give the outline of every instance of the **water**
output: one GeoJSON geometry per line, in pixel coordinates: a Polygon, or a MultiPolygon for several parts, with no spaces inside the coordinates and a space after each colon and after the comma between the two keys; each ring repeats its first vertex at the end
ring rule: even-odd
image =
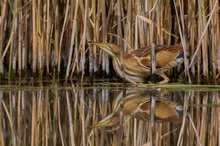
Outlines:
{"type": "Polygon", "coordinates": [[[28,86],[0,86],[0,146],[16,145],[20,146],[41,145],[64,145],[68,146],[73,145],[79,146],[90,145],[100,146],[125,145],[131,146],[150,145],[184,145],[188,146],[197,145],[206,145],[215,146],[219,144],[220,138],[220,128],[219,124],[220,104],[219,98],[220,90],[217,88],[173,88],[169,89],[161,88],[145,88],[129,87],[123,88],[121,84],[112,84],[105,83],[101,84],[96,84],[92,87],[86,85],[82,87],[78,85],[69,85],[65,87],[59,85],[41,86],[34,87],[28,86]]]}

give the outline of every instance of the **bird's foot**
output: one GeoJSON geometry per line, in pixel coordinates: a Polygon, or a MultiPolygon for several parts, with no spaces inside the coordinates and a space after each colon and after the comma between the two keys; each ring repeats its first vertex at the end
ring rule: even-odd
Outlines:
{"type": "Polygon", "coordinates": [[[150,83],[146,84],[140,83],[136,85],[138,86],[137,87],[143,88],[147,88],[155,86],[157,84],[150,83]]]}

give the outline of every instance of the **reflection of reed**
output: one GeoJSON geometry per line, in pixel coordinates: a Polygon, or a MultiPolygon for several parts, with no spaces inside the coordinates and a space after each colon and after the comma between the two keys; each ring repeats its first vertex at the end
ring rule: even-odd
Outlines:
{"type": "MultiPolygon", "coordinates": [[[[183,118],[180,118],[179,112],[175,110],[180,106],[172,100],[179,101],[180,95],[175,91],[167,92],[167,98],[161,98],[158,92],[154,91],[126,91],[124,95],[121,91],[116,98],[116,90],[102,89],[67,89],[61,90],[55,87],[51,89],[32,89],[28,91],[23,89],[18,89],[11,91],[3,91],[0,89],[0,146],[15,145],[21,146],[38,145],[43,145],[47,146],[54,145],[105,145],[109,146],[114,145],[142,145],[149,142],[151,133],[154,135],[155,145],[176,145],[176,144],[189,146],[197,144],[214,146],[219,144],[218,140],[219,134],[219,106],[220,102],[219,97],[219,91],[187,91],[181,94],[183,102],[183,118]],[[106,117],[108,113],[113,113],[109,115],[116,118],[111,118],[111,121],[116,120],[112,125],[118,124],[117,130],[106,131],[106,127],[94,128],[87,128],[92,124],[97,123],[99,119],[106,117]],[[160,123],[154,123],[154,133],[152,131],[151,123],[145,122],[150,120],[144,116],[149,116],[149,110],[146,110],[150,105],[150,95],[155,93],[155,121],[160,123]],[[183,122],[179,124],[168,123],[170,119],[175,123],[183,122]],[[145,110],[144,114],[140,114],[141,110],[145,110]],[[166,113],[169,111],[168,115],[160,113],[166,113]],[[136,118],[130,118],[127,120],[130,116],[136,118]],[[182,125],[181,130],[179,125],[182,125]]],[[[110,122],[105,125],[109,126],[110,122]]]]}

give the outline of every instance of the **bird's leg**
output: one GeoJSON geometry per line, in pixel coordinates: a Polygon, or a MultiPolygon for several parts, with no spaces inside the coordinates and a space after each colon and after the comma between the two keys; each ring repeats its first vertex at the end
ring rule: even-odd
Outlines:
{"type": "Polygon", "coordinates": [[[165,72],[164,74],[163,72],[157,75],[161,76],[164,80],[159,82],[158,84],[163,84],[168,83],[170,79],[165,75],[165,72]]]}
{"type": "Polygon", "coordinates": [[[124,68],[123,64],[120,65],[121,75],[122,73],[123,86],[124,88],[126,85],[126,74],[124,72],[124,68]]]}
{"type": "Polygon", "coordinates": [[[155,73],[151,74],[150,82],[151,81],[150,83],[152,84],[156,84],[157,80],[157,75],[158,74],[155,73]]]}

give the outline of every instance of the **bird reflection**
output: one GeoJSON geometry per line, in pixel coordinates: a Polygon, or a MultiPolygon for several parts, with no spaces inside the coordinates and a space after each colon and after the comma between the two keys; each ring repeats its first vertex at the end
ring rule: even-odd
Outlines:
{"type": "MultiPolygon", "coordinates": [[[[148,91],[137,90],[139,91],[130,91],[123,96],[123,92],[119,93],[117,97],[114,99],[113,104],[113,112],[108,115],[100,121],[94,125],[90,126],[92,128],[104,126],[114,126],[120,123],[120,114],[122,113],[123,116],[130,116],[135,118],[146,122],[150,122],[150,111],[151,105],[150,98],[151,100],[151,95],[156,93],[153,91],[146,90],[148,91]]],[[[181,105],[166,98],[162,97],[161,98],[159,94],[156,94],[157,96],[155,101],[155,105],[154,122],[159,123],[165,122],[176,123],[181,123],[182,121],[182,113],[183,109],[181,105]]]]}

